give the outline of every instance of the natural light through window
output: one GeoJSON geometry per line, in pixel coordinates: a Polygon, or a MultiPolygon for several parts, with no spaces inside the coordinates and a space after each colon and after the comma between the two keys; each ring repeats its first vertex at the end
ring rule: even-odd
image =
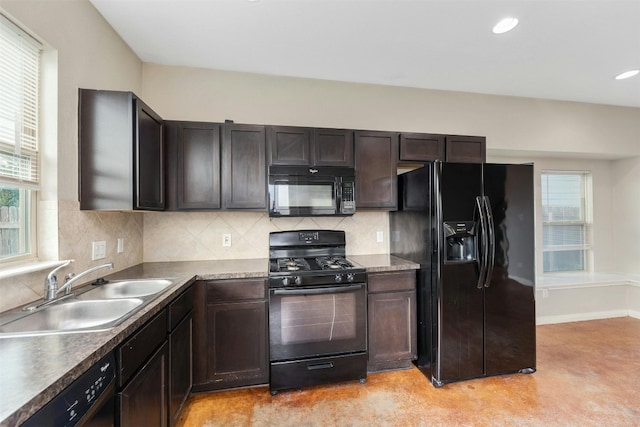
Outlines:
{"type": "Polygon", "coordinates": [[[39,153],[38,140],[39,118],[40,60],[42,47],[39,43],[4,16],[0,14],[0,104],[0,262],[18,259],[35,255],[35,194],[39,187],[39,153]]]}
{"type": "Polygon", "coordinates": [[[545,171],[542,175],[543,253],[543,272],[582,271],[588,270],[589,232],[589,200],[590,172],[567,172],[545,171]]]}

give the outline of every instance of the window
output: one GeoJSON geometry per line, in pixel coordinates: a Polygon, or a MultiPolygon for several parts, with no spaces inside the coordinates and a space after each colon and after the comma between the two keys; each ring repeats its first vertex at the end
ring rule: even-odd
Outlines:
{"type": "Polygon", "coordinates": [[[588,198],[590,183],[590,172],[563,172],[547,171],[542,173],[543,256],[543,272],[580,271],[587,270],[587,256],[590,248],[588,239],[589,213],[588,198]]]}
{"type": "Polygon", "coordinates": [[[35,194],[39,187],[39,163],[38,140],[40,58],[42,47],[39,43],[0,13],[0,93],[0,262],[35,255],[35,194]]]}

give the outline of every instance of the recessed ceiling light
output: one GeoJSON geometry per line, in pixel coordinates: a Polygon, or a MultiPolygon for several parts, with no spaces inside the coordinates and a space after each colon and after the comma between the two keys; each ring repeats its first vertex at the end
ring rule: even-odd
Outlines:
{"type": "Polygon", "coordinates": [[[615,79],[618,80],[626,79],[634,76],[640,73],[640,70],[638,69],[634,69],[636,70],[632,70],[625,72],[624,72],[616,76],[615,79]]]}
{"type": "Polygon", "coordinates": [[[501,34],[507,32],[511,30],[517,26],[519,21],[516,17],[507,17],[498,22],[493,28],[493,34],[501,34]]]}

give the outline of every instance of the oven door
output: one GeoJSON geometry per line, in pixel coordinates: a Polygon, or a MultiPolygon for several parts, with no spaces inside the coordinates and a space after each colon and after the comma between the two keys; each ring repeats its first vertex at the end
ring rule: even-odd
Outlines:
{"type": "Polygon", "coordinates": [[[272,362],[327,355],[366,351],[366,287],[364,283],[341,286],[303,288],[286,288],[270,289],[269,306],[270,358],[272,362]]]}

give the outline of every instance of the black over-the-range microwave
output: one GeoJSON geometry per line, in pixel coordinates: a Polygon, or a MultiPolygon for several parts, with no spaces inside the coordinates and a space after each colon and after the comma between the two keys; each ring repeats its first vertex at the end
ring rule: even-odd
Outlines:
{"type": "Polygon", "coordinates": [[[296,216],[340,216],[353,215],[355,211],[355,172],[353,168],[345,167],[276,166],[269,166],[269,172],[268,193],[269,197],[269,217],[296,216]]]}

